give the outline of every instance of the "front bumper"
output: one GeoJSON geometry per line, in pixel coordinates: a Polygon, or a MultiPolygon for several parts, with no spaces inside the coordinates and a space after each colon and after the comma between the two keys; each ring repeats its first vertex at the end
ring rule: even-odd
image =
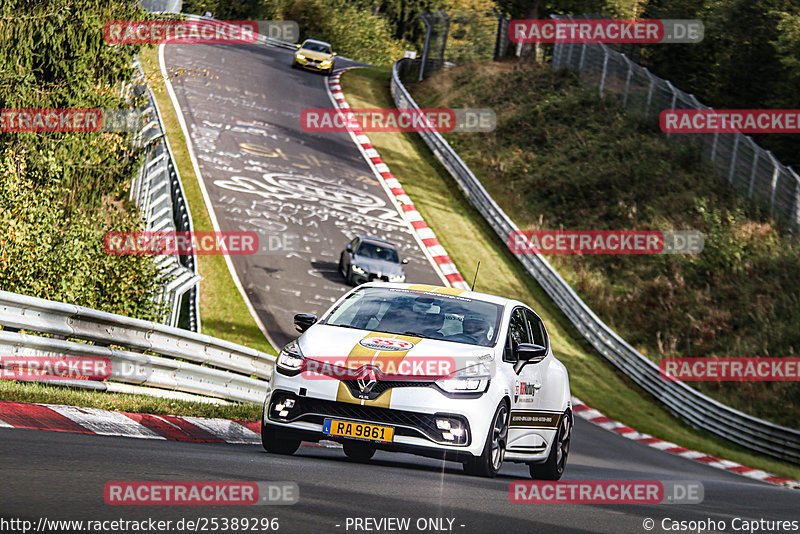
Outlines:
{"type": "Polygon", "coordinates": [[[305,69],[320,72],[325,72],[332,71],[334,63],[333,62],[327,63],[306,59],[299,59],[295,56],[294,61],[296,65],[305,69]]]}
{"type": "Polygon", "coordinates": [[[427,413],[399,410],[305,397],[283,390],[275,390],[265,406],[264,423],[274,425],[301,435],[303,439],[316,441],[324,439],[340,442],[351,438],[324,434],[322,430],[325,419],[330,418],[355,422],[391,426],[394,430],[394,441],[386,443],[374,442],[377,448],[389,450],[399,450],[418,453],[426,449],[433,457],[449,451],[448,457],[466,458],[472,456],[468,451],[472,438],[469,422],[464,415],[443,412],[427,413]],[[465,430],[465,434],[457,444],[443,436],[447,433],[439,429],[436,424],[437,418],[457,421],[465,430]],[[290,409],[279,410],[274,407],[284,405],[287,399],[294,400],[294,406],[290,409]],[[288,412],[282,417],[278,414],[288,412]]]}
{"type": "Polygon", "coordinates": [[[477,398],[454,398],[443,395],[435,386],[413,387],[409,384],[404,387],[396,387],[381,394],[375,402],[367,401],[343,402],[339,396],[339,380],[309,380],[300,376],[289,377],[273,371],[264,407],[263,423],[280,428],[282,433],[294,433],[301,439],[309,441],[329,440],[342,442],[349,439],[322,433],[324,419],[333,418],[355,422],[391,426],[396,429],[392,443],[375,443],[377,448],[410,452],[427,456],[440,457],[446,453],[448,458],[461,460],[480,455],[499,399],[487,393],[477,398]],[[436,417],[459,421],[466,433],[463,441],[446,439],[436,423],[436,417]],[[273,414],[275,403],[287,397],[295,399],[295,406],[282,417],[273,414]]]}

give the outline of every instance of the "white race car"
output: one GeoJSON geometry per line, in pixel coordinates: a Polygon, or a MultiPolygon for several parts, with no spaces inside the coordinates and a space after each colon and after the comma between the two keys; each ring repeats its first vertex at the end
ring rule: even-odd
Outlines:
{"type": "Polygon", "coordinates": [[[262,419],[262,444],[268,452],[292,455],[303,441],[333,440],[341,443],[347,457],[365,462],[377,449],[406,452],[462,462],[467,473],[495,477],[504,460],[529,464],[532,478],[560,480],[567,461],[573,418],[567,369],[553,355],[546,329],[538,315],[522,302],[471,291],[427,285],[373,282],[360,286],[339,299],[318,321],[316,315],[296,314],[295,327],[304,334],[282,348],[271,376],[262,419]]]}

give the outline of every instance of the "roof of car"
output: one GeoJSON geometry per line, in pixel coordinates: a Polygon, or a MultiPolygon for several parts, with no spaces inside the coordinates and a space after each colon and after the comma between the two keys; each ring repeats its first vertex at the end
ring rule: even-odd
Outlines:
{"type": "Polygon", "coordinates": [[[389,245],[395,248],[398,248],[394,244],[386,240],[379,238],[371,236],[364,236],[362,235],[357,237],[363,241],[369,241],[381,244],[384,244],[389,245]]]}
{"type": "Polygon", "coordinates": [[[330,43],[318,40],[312,39],[307,39],[302,43],[304,44],[308,43],[321,44],[329,47],[333,46],[330,43]]]}
{"type": "Polygon", "coordinates": [[[454,295],[465,298],[489,302],[504,306],[515,305],[525,305],[516,300],[485,293],[475,291],[424,284],[399,283],[377,282],[370,282],[360,287],[382,287],[408,289],[433,293],[446,294],[454,295]]]}

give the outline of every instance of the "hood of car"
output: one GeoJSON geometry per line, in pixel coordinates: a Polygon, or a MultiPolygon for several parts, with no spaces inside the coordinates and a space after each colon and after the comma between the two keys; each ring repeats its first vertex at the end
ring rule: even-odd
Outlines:
{"type": "Polygon", "coordinates": [[[304,49],[300,49],[295,52],[295,54],[301,54],[305,57],[312,60],[319,61],[329,59],[331,59],[333,55],[325,53],[312,51],[304,49]]]}
{"type": "Polygon", "coordinates": [[[415,373],[421,372],[423,376],[442,376],[481,363],[489,365],[493,358],[493,348],[440,340],[372,331],[320,324],[316,324],[307,330],[299,340],[301,351],[306,359],[330,365],[360,367],[368,363],[388,373],[398,369],[398,374],[415,373]],[[419,366],[420,362],[433,361],[434,365],[419,366]],[[400,365],[404,360],[406,368],[400,365]],[[399,371],[405,368],[405,373],[399,371]]]}
{"type": "Polygon", "coordinates": [[[356,265],[367,271],[369,273],[374,273],[378,275],[395,276],[403,274],[403,270],[400,264],[384,260],[374,259],[356,255],[352,260],[351,264],[356,265]]]}

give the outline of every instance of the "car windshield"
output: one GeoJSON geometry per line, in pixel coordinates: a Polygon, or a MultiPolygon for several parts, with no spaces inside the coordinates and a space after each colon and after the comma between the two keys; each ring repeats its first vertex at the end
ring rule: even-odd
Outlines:
{"type": "Polygon", "coordinates": [[[493,303],[450,295],[405,289],[391,288],[367,287],[353,293],[335,309],[325,322],[329,325],[396,334],[403,334],[421,337],[489,347],[495,344],[502,315],[502,306],[493,303]]]}
{"type": "Polygon", "coordinates": [[[330,54],[331,50],[330,46],[321,43],[307,42],[301,48],[308,51],[330,54]]]}
{"type": "Polygon", "coordinates": [[[367,258],[386,261],[394,263],[399,263],[398,255],[396,250],[388,246],[375,244],[376,243],[362,242],[357,251],[357,255],[367,258]]]}

